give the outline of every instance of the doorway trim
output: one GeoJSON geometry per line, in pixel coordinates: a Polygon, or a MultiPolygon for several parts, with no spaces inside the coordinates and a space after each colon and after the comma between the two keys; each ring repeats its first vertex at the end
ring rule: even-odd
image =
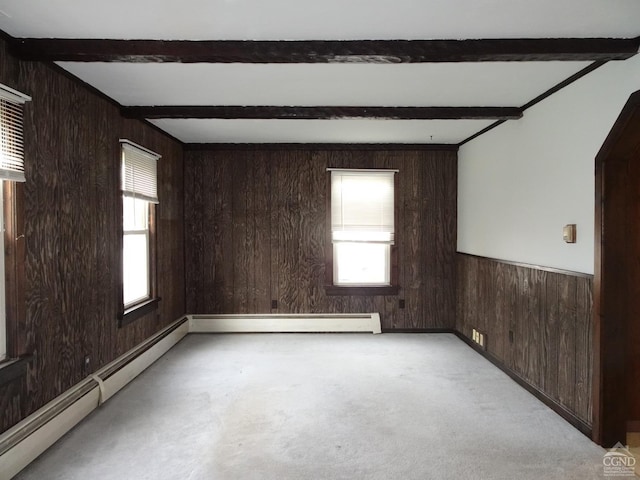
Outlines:
{"type": "Polygon", "coordinates": [[[613,296],[615,286],[605,281],[610,253],[605,246],[605,236],[610,226],[607,216],[606,166],[607,162],[611,165],[626,140],[640,132],[640,89],[631,95],[626,103],[595,158],[595,221],[593,307],[593,363],[592,392],[593,408],[592,437],[593,441],[606,447],[612,446],[618,441],[624,442],[626,435],[626,391],[624,381],[624,368],[628,358],[626,351],[626,317],[608,314],[607,299],[613,296]]]}

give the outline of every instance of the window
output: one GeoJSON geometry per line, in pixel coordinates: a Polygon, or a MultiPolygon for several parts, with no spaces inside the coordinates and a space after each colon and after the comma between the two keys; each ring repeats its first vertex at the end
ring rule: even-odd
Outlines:
{"type": "MultiPolygon", "coordinates": [[[[3,204],[5,182],[24,182],[23,119],[23,113],[24,103],[31,100],[31,98],[4,85],[0,85],[0,224],[1,228],[0,239],[0,361],[5,360],[11,352],[7,332],[9,328],[7,316],[7,286],[4,281],[7,277],[13,284],[14,280],[11,267],[6,271],[5,266],[5,231],[7,231],[7,222],[5,222],[5,208],[12,208],[14,203],[3,204]]],[[[12,255],[7,267],[15,260],[15,245],[7,245],[12,255]]],[[[13,224],[9,230],[13,231],[13,224]]],[[[16,285],[11,286],[16,290],[16,285]]]]}
{"type": "Polygon", "coordinates": [[[394,170],[353,170],[331,169],[331,208],[332,284],[337,287],[389,287],[393,285],[392,264],[392,251],[394,243],[394,170]]]}
{"type": "MultiPolygon", "coordinates": [[[[6,359],[7,355],[7,341],[6,318],[5,295],[5,269],[4,254],[0,254],[0,362],[6,359]]],[[[2,234],[0,234],[0,252],[4,253],[4,235],[3,194],[3,182],[0,180],[0,225],[2,225],[2,234]]]]}
{"type": "Polygon", "coordinates": [[[123,200],[123,303],[126,308],[151,298],[149,265],[150,261],[149,243],[149,202],[124,195],[123,200]]]}
{"type": "Polygon", "coordinates": [[[158,202],[157,193],[157,162],[159,155],[127,140],[121,140],[122,168],[123,241],[122,264],[123,281],[122,288],[124,317],[140,306],[154,300],[155,280],[153,273],[155,246],[152,220],[155,206],[158,202]]]}

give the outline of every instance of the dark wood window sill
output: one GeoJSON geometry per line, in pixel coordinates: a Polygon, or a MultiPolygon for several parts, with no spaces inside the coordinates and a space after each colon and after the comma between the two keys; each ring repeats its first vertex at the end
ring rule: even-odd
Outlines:
{"type": "Polygon", "coordinates": [[[30,355],[15,359],[9,359],[0,363],[0,386],[4,385],[10,382],[23,377],[26,375],[27,367],[28,363],[32,360],[33,356],[30,355]]]}
{"type": "Polygon", "coordinates": [[[328,296],[379,296],[398,295],[399,291],[399,286],[345,286],[325,285],[325,291],[328,296]]]}
{"type": "Polygon", "coordinates": [[[158,304],[161,299],[160,297],[156,297],[142,302],[124,310],[123,314],[119,317],[119,328],[129,324],[150,313],[157,310],[158,304]]]}

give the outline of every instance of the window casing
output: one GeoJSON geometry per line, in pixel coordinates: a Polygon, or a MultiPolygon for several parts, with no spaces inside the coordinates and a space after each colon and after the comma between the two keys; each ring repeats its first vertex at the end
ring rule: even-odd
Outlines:
{"type": "Polygon", "coordinates": [[[25,181],[24,171],[23,126],[23,108],[25,103],[31,100],[31,98],[4,85],[0,85],[0,179],[21,182],[25,181]]]}
{"type": "Polygon", "coordinates": [[[18,301],[18,294],[22,287],[22,279],[16,278],[16,272],[23,266],[24,257],[18,258],[16,245],[20,241],[24,242],[24,235],[15,235],[16,223],[15,219],[16,215],[15,209],[16,187],[9,182],[25,182],[24,167],[23,114],[25,102],[31,101],[30,97],[8,87],[0,84],[0,249],[0,362],[7,360],[9,356],[20,352],[21,348],[10,341],[11,322],[15,322],[18,309],[14,303],[18,301]],[[10,201],[5,203],[5,186],[10,196],[10,201]],[[10,242],[5,243],[5,232],[12,237],[10,242]]]}
{"type": "Polygon", "coordinates": [[[331,257],[328,266],[331,271],[329,294],[339,294],[340,289],[345,287],[351,291],[347,294],[355,294],[355,288],[366,289],[362,294],[376,294],[376,289],[381,294],[392,294],[397,291],[394,266],[395,222],[395,170],[359,170],[329,169],[331,173],[330,192],[330,229],[331,257]]]}
{"type": "Polygon", "coordinates": [[[122,206],[123,210],[122,271],[122,324],[129,323],[147,312],[149,306],[155,307],[157,301],[155,271],[155,206],[158,202],[157,191],[157,161],[161,156],[127,140],[121,140],[122,162],[122,206]]]}
{"type": "Polygon", "coordinates": [[[5,270],[4,247],[4,237],[5,225],[4,220],[3,181],[0,181],[0,224],[2,227],[2,234],[0,234],[0,317],[0,362],[7,358],[7,332],[5,290],[5,270]]]}

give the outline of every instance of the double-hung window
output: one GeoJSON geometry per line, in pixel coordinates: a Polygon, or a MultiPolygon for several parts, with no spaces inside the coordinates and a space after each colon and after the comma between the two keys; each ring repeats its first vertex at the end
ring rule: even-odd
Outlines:
{"type": "Polygon", "coordinates": [[[154,295],[154,279],[152,273],[153,268],[154,242],[151,229],[151,218],[154,206],[158,203],[157,188],[157,163],[159,155],[127,140],[120,140],[122,160],[123,248],[122,264],[123,278],[123,307],[125,312],[151,300],[154,295]]]}
{"type": "Polygon", "coordinates": [[[394,170],[359,170],[329,169],[331,173],[331,240],[333,248],[333,285],[340,287],[358,286],[371,287],[384,287],[392,285],[392,267],[391,262],[395,231],[394,212],[394,170]]]}
{"type": "MultiPolygon", "coordinates": [[[[24,167],[23,134],[23,113],[24,103],[31,100],[31,98],[4,85],[0,85],[0,225],[2,229],[0,233],[0,361],[5,360],[10,352],[7,332],[8,330],[6,310],[7,301],[6,294],[8,285],[4,282],[6,278],[9,282],[15,281],[13,274],[5,275],[5,268],[11,265],[5,265],[5,231],[7,231],[7,224],[5,220],[5,213],[12,214],[12,205],[4,205],[4,193],[5,187],[10,189],[12,185],[4,185],[8,182],[25,182],[24,167]]],[[[11,273],[11,268],[7,271],[11,273]]]]}

